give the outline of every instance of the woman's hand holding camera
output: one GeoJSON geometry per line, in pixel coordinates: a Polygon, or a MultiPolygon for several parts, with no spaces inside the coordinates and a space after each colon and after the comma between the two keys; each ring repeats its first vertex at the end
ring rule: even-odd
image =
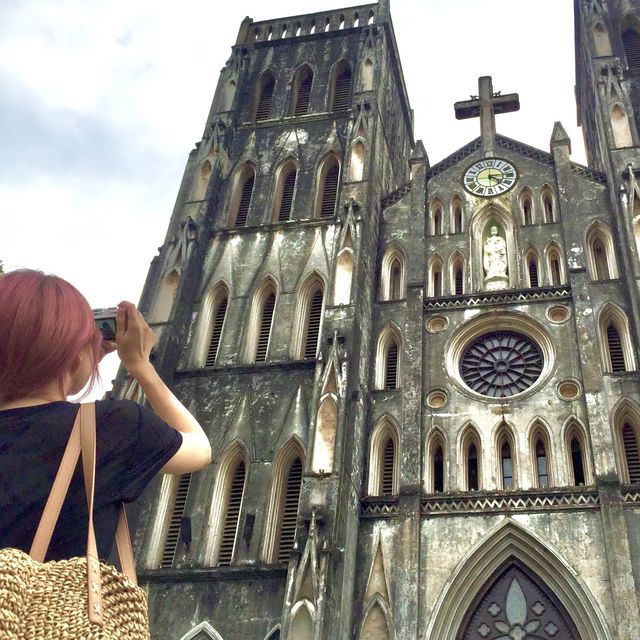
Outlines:
{"type": "Polygon", "coordinates": [[[130,373],[135,376],[140,369],[150,365],[149,359],[151,351],[156,341],[156,337],[153,331],[148,325],[140,313],[136,309],[135,305],[124,300],[118,306],[116,318],[116,345],[119,356],[123,364],[130,373]]]}

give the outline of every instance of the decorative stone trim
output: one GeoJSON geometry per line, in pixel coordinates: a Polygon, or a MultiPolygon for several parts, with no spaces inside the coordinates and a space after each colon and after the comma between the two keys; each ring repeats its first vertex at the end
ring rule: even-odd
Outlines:
{"type": "Polygon", "coordinates": [[[461,296],[456,296],[431,300],[425,300],[424,311],[430,311],[444,309],[492,306],[498,304],[520,303],[534,301],[556,300],[570,297],[571,290],[568,284],[560,287],[552,287],[534,290],[526,289],[495,293],[490,292],[461,296]]]}
{"type": "Polygon", "coordinates": [[[480,495],[476,493],[463,495],[450,496],[435,496],[421,500],[421,516],[431,516],[459,514],[476,514],[517,512],[595,509],[600,506],[599,495],[597,491],[586,491],[543,492],[513,492],[506,495],[480,495]]]}
{"type": "Polygon", "coordinates": [[[411,189],[411,182],[408,182],[397,189],[388,194],[382,198],[380,202],[383,210],[399,201],[408,194],[411,189]]]}
{"type": "Polygon", "coordinates": [[[361,500],[361,517],[368,518],[380,518],[395,517],[399,515],[399,502],[397,498],[391,497],[371,497],[361,500]]]}
{"type": "Polygon", "coordinates": [[[632,485],[630,486],[622,487],[622,503],[631,506],[636,505],[640,505],[640,485],[632,485]]]}

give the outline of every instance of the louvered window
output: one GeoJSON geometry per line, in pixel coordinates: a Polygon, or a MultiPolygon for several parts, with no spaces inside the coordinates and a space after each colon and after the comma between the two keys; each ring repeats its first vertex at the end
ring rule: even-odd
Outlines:
{"type": "Polygon", "coordinates": [[[257,107],[256,112],[255,120],[258,121],[266,120],[270,117],[274,90],[274,79],[269,77],[263,82],[257,107]]]}
{"type": "Polygon", "coordinates": [[[626,371],[624,355],[620,334],[616,326],[611,322],[607,327],[607,344],[608,346],[612,372],[622,372],[626,371]]]}
{"type": "Polygon", "coordinates": [[[258,342],[255,360],[257,362],[265,362],[267,353],[273,317],[276,298],[275,294],[272,290],[267,296],[264,302],[259,330],[258,342]]]}
{"type": "Polygon", "coordinates": [[[513,489],[513,463],[511,455],[511,448],[509,442],[505,441],[502,445],[501,450],[502,489],[513,489]]]}
{"type": "Polygon", "coordinates": [[[537,440],[535,447],[536,465],[537,469],[538,488],[548,487],[548,466],[545,446],[542,440],[537,440]]]}
{"type": "Polygon", "coordinates": [[[580,443],[577,437],[571,439],[571,459],[575,486],[585,486],[585,477],[582,450],[580,443]]]}
{"type": "Polygon", "coordinates": [[[631,425],[625,423],[622,428],[622,432],[624,451],[629,479],[630,483],[635,484],[640,483],[640,457],[637,438],[635,430],[631,425]]]}
{"type": "Polygon", "coordinates": [[[640,35],[633,29],[627,29],[622,34],[622,39],[629,69],[636,69],[640,68],[640,35]]]}
{"type": "Polygon", "coordinates": [[[398,260],[393,260],[390,270],[390,300],[397,300],[402,298],[401,285],[401,272],[402,274],[401,266],[398,260]]]}
{"type": "Polygon", "coordinates": [[[339,167],[337,164],[333,164],[326,172],[322,187],[322,197],[320,211],[320,217],[332,217],[335,212],[339,172],[339,167]]]}
{"type": "Polygon", "coordinates": [[[468,490],[479,490],[479,476],[478,455],[476,445],[472,443],[468,446],[467,465],[467,482],[468,490]]]}
{"type": "Polygon", "coordinates": [[[388,343],[385,372],[385,378],[384,389],[394,389],[398,388],[398,382],[397,378],[398,370],[398,346],[394,339],[388,343]]]}
{"type": "Polygon", "coordinates": [[[244,182],[243,184],[235,222],[236,227],[244,226],[246,223],[252,196],[255,178],[253,172],[244,182]]]}
{"type": "Polygon", "coordinates": [[[386,442],[384,447],[382,463],[381,484],[381,495],[393,495],[393,481],[394,467],[395,449],[393,439],[390,437],[386,442]]]}
{"type": "Polygon", "coordinates": [[[596,270],[595,279],[598,280],[605,280],[610,278],[607,260],[607,256],[605,246],[600,238],[596,238],[592,243],[593,257],[595,265],[595,272],[596,270]]]}
{"type": "Polygon", "coordinates": [[[343,111],[348,109],[350,105],[351,83],[351,70],[348,67],[340,72],[335,81],[333,97],[331,111],[343,111]]]}
{"type": "Polygon", "coordinates": [[[433,488],[434,492],[444,492],[444,461],[443,450],[441,446],[435,448],[434,459],[434,481],[433,488]]]}
{"type": "Polygon", "coordinates": [[[317,289],[313,294],[309,308],[308,320],[305,343],[304,359],[312,359],[316,357],[317,347],[321,320],[323,299],[323,290],[317,289]]]}
{"type": "Polygon", "coordinates": [[[232,561],[242,502],[246,473],[245,464],[242,459],[238,464],[235,471],[228,496],[228,500],[218,559],[218,566],[229,566],[232,561]]]}
{"type": "Polygon", "coordinates": [[[454,277],[454,283],[455,295],[463,295],[463,268],[459,266],[455,268],[454,277]]]}
{"type": "Polygon", "coordinates": [[[282,183],[282,190],[278,218],[278,222],[286,221],[290,219],[293,201],[294,192],[297,173],[296,169],[291,169],[285,177],[282,183]]]}
{"type": "Polygon", "coordinates": [[[529,284],[531,288],[538,288],[538,270],[537,261],[533,258],[528,261],[529,284]]]}
{"type": "Polygon", "coordinates": [[[531,225],[532,223],[531,201],[529,199],[525,199],[523,202],[524,224],[527,225],[531,225]]]}
{"type": "Polygon", "coordinates": [[[556,286],[560,285],[561,281],[561,276],[559,259],[557,257],[553,256],[550,261],[552,285],[556,286]]]}
{"type": "Polygon", "coordinates": [[[299,116],[307,114],[309,107],[311,89],[313,80],[313,76],[310,72],[305,78],[301,80],[298,89],[295,106],[294,113],[295,116],[299,116]]]}
{"type": "Polygon", "coordinates": [[[205,362],[205,367],[214,367],[219,347],[221,334],[226,312],[228,301],[226,294],[219,302],[215,310],[210,340],[205,362]]]}
{"type": "Polygon", "coordinates": [[[287,483],[282,514],[282,518],[278,554],[278,562],[284,562],[288,561],[290,552],[293,547],[297,518],[302,479],[302,463],[300,458],[295,458],[290,468],[287,478],[287,483]]]}
{"type": "Polygon", "coordinates": [[[160,568],[171,568],[173,564],[179,538],[181,524],[184,513],[191,478],[191,474],[185,474],[180,476],[174,502],[172,514],[161,558],[160,568]]]}

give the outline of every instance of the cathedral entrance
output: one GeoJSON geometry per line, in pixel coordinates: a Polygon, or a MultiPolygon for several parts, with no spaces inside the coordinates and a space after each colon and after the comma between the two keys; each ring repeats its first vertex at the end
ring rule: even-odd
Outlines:
{"type": "Polygon", "coordinates": [[[481,591],[469,609],[457,636],[457,640],[581,640],[573,622],[565,609],[553,593],[545,587],[541,580],[517,561],[513,560],[498,570],[481,591]]]}

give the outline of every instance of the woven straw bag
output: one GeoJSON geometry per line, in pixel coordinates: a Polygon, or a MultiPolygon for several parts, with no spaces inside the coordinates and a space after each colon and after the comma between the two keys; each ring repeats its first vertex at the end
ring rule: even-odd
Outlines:
{"type": "Polygon", "coordinates": [[[124,575],[111,566],[99,563],[93,521],[96,435],[95,424],[95,404],[81,405],[59,469],[37,530],[29,555],[17,549],[0,549],[0,640],[149,640],[146,595],[137,584],[130,538],[123,507],[118,525],[116,542],[124,575]],[[81,450],[89,517],[87,556],[67,560],[43,562],[81,450]]]}

